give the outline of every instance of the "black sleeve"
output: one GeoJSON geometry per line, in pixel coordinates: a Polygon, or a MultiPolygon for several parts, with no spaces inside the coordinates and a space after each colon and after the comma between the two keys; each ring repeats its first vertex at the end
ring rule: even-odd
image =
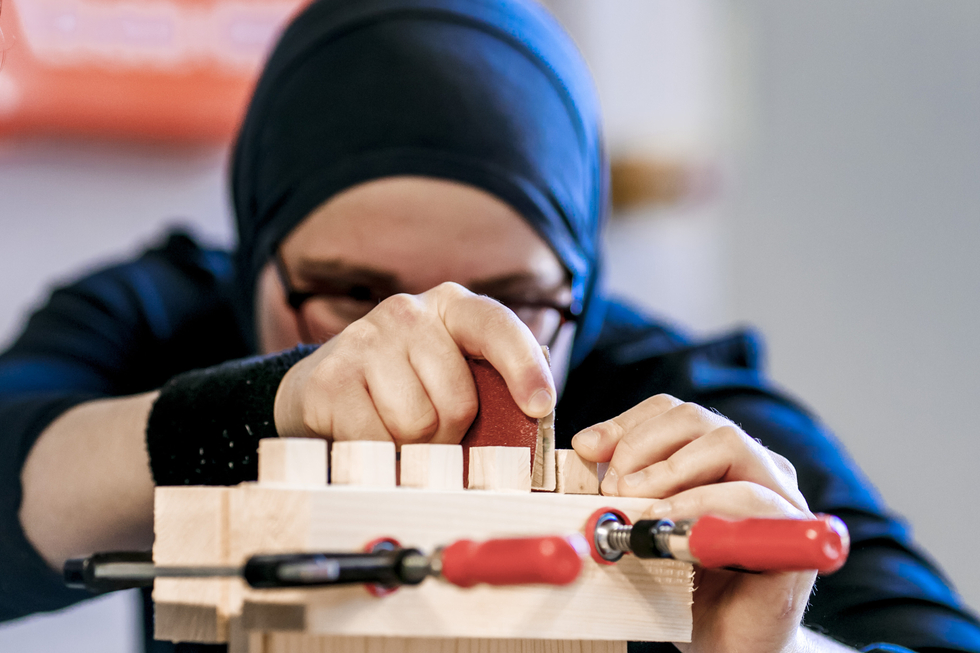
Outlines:
{"type": "Polygon", "coordinates": [[[51,571],[25,538],[17,516],[21,500],[20,471],[37,437],[56,417],[77,404],[94,398],[129,395],[158,388],[178,373],[245,356],[249,353],[239,332],[231,299],[232,270],[228,254],[200,249],[189,237],[174,233],[163,246],[150,250],[134,261],[105,269],[54,291],[47,304],[35,313],[16,342],[0,356],[0,621],[40,611],[58,609],[91,595],[65,589],[59,575],[51,571]]]}

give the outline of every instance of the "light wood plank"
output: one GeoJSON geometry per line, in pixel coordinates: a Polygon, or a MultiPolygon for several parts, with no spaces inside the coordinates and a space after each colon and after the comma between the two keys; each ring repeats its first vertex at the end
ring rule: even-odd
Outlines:
{"type": "MultiPolygon", "coordinates": [[[[226,563],[229,552],[228,529],[230,487],[160,487],[155,490],[154,522],[155,536],[153,555],[156,565],[220,565],[226,563]]],[[[229,581],[217,579],[158,579],[154,585],[153,596],[155,608],[154,635],[156,639],[216,643],[227,642],[229,612],[229,581]]]]}
{"type": "Polygon", "coordinates": [[[333,443],[332,450],[331,484],[373,487],[392,487],[396,486],[395,475],[395,446],[393,442],[368,441],[345,441],[333,443]]]}
{"type": "Polygon", "coordinates": [[[626,653],[626,642],[597,641],[482,639],[428,638],[331,637],[315,636],[291,633],[268,633],[260,644],[264,648],[248,653],[626,653]]]}
{"type": "Polygon", "coordinates": [[[504,490],[530,492],[531,488],[530,459],[530,449],[523,447],[485,446],[487,447],[470,447],[469,452],[469,471],[468,488],[482,490],[504,490]]]}
{"type": "Polygon", "coordinates": [[[300,486],[323,486],[327,485],[328,453],[327,441],[316,438],[266,438],[259,441],[258,456],[258,482],[265,484],[273,483],[300,486]]]}
{"type": "MultiPolygon", "coordinates": [[[[243,625],[249,631],[292,630],[316,635],[661,641],[688,641],[691,627],[692,566],[672,560],[641,561],[628,556],[614,566],[604,566],[586,558],[581,578],[568,587],[533,586],[501,588],[480,586],[466,590],[432,579],[379,599],[359,587],[306,590],[246,590],[242,612],[243,625]]],[[[247,535],[236,547],[236,557],[261,552],[358,550],[377,536],[395,536],[405,545],[428,551],[462,538],[481,540],[496,537],[566,534],[582,530],[589,516],[600,507],[616,507],[635,520],[650,506],[651,500],[547,493],[455,492],[407,488],[381,489],[333,486],[319,490],[289,490],[252,485],[236,488],[232,503],[232,532],[247,529],[247,535]]]]}
{"type": "Polygon", "coordinates": [[[437,444],[406,444],[401,447],[400,460],[400,485],[406,487],[453,490],[463,490],[463,457],[461,445],[437,444]]]}
{"type": "Polygon", "coordinates": [[[556,455],[556,492],[568,494],[599,494],[599,483],[596,463],[584,460],[573,450],[557,450],[556,455]]]}

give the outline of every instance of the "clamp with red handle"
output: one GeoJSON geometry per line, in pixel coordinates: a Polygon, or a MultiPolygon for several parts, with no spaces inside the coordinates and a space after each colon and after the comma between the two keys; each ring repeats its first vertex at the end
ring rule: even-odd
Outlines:
{"type": "Polygon", "coordinates": [[[705,568],[731,568],[750,571],[789,571],[814,569],[828,575],[842,567],[849,553],[849,536],[846,526],[838,517],[820,514],[814,519],[771,519],[759,518],[732,520],[711,516],[675,523],[669,520],[641,520],[633,524],[620,510],[604,508],[592,514],[587,524],[586,533],[593,559],[602,564],[612,564],[628,552],[640,558],[672,558],[697,564],[705,568]]]}
{"type": "Polygon", "coordinates": [[[154,565],[149,552],[100,553],[88,558],[68,560],[64,568],[65,582],[70,586],[98,592],[152,585],[155,578],[241,577],[253,588],[307,587],[364,584],[375,596],[382,596],[403,585],[416,585],[431,575],[463,588],[482,583],[499,586],[533,584],[567,585],[578,577],[588,546],[580,534],[567,537],[555,536],[489,540],[484,542],[459,540],[428,555],[415,548],[404,548],[392,538],[380,538],[368,544],[364,552],[308,553],[257,555],[250,558],[243,567],[183,567],[154,565]]]}

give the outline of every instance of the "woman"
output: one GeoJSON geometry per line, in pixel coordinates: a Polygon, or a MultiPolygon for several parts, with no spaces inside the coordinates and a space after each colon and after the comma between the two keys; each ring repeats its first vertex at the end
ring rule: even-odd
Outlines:
{"type": "Polygon", "coordinates": [[[749,575],[722,571],[698,572],[692,643],[677,645],[682,651],[837,651],[884,642],[927,650],[980,650],[980,630],[934,567],[914,551],[904,528],[889,515],[832,438],[805,411],[770,389],[758,368],[756,340],[745,334],[698,345],[599,295],[599,232],[605,212],[605,179],[596,98],[586,68],[568,38],[541,9],[524,3],[465,0],[324,0],[309,7],[285,33],[260,81],[235,151],[232,180],[240,241],[234,257],[206,251],[179,234],[132,263],[105,270],[55,293],[0,362],[0,419],[7,452],[1,546],[4,617],[57,607],[82,597],[61,588],[55,571],[66,557],[104,550],[150,546],[153,484],[230,484],[255,477],[257,439],[274,435],[455,443],[475,416],[478,404],[463,355],[485,357],[502,373],[518,405],[531,417],[547,414],[558,399],[558,446],[573,446],[584,458],[610,462],[603,493],[655,498],[650,515],[692,519],[701,515],[806,517],[817,511],[839,514],[854,537],[852,558],[842,571],[817,583],[809,572],[749,575]],[[538,343],[551,345],[555,370],[545,364],[538,343]]]}

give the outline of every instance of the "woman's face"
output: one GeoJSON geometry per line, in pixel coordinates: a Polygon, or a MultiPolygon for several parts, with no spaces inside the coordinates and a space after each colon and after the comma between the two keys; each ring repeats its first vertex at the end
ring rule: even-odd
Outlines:
{"type": "Polygon", "coordinates": [[[489,193],[461,183],[424,177],[390,177],[357,185],[329,199],[292,231],[278,249],[279,262],[267,263],[260,276],[256,302],[259,343],[262,353],[279,351],[304,342],[323,343],[386,297],[399,292],[419,294],[449,280],[478,293],[488,295],[513,308],[542,344],[551,344],[556,383],[562,385],[575,329],[570,324],[560,328],[560,312],[547,306],[566,307],[572,299],[568,274],[553,251],[510,206],[489,193]],[[287,301],[288,291],[314,294],[294,309],[287,301]]]}

